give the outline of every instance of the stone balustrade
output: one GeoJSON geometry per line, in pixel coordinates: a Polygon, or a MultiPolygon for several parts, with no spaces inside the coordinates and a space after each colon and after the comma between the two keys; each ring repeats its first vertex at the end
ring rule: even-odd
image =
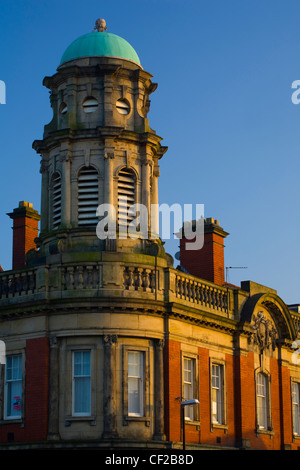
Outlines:
{"type": "Polygon", "coordinates": [[[124,266],[124,286],[125,290],[131,290],[138,291],[140,290],[146,292],[155,292],[156,281],[159,285],[159,273],[157,270],[147,267],[124,266]]]}
{"type": "Polygon", "coordinates": [[[229,294],[227,289],[223,287],[217,287],[211,283],[202,280],[198,280],[194,277],[183,273],[176,273],[175,278],[175,295],[178,300],[182,300],[191,304],[195,307],[207,308],[215,310],[219,312],[228,313],[229,307],[229,294]]]}
{"type": "Polygon", "coordinates": [[[47,300],[63,298],[72,300],[72,298],[123,297],[138,299],[154,300],[181,304],[192,308],[234,318],[234,302],[231,290],[189,275],[170,267],[157,266],[107,260],[107,262],[98,260],[93,262],[60,263],[13,271],[7,271],[0,273],[0,307],[35,301],[43,302],[47,300]]]}
{"type": "Polygon", "coordinates": [[[99,282],[100,278],[99,269],[99,265],[83,265],[79,264],[81,265],[61,266],[62,290],[74,290],[93,289],[97,289],[100,287],[99,282]]]}
{"type": "Polygon", "coordinates": [[[36,275],[35,270],[21,270],[23,271],[13,272],[13,271],[1,273],[0,276],[0,300],[5,299],[17,297],[23,297],[29,294],[33,294],[36,289],[36,275]]]}

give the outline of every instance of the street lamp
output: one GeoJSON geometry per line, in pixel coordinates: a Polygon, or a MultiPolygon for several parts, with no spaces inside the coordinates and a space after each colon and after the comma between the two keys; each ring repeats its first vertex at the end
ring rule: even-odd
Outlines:
{"type": "Polygon", "coordinates": [[[199,404],[199,400],[197,399],[191,399],[189,400],[185,400],[180,402],[181,408],[181,414],[183,433],[183,450],[185,450],[185,406],[189,406],[199,404]]]}

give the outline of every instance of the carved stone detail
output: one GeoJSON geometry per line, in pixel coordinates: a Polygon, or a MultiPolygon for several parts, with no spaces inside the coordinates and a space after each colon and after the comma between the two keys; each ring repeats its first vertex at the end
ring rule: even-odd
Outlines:
{"type": "Polygon", "coordinates": [[[103,339],[104,339],[104,343],[106,344],[110,344],[110,345],[117,342],[117,335],[105,335],[103,339]]]}
{"type": "Polygon", "coordinates": [[[273,326],[271,321],[266,317],[262,311],[259,311],[254,319],[254,324],[250,327],[253,329],[253,333],[249,342],[257,345],[261,353],[266,349],[272,348],[272,350],[275,350],[276,346],[277,331],[273,326]]]}

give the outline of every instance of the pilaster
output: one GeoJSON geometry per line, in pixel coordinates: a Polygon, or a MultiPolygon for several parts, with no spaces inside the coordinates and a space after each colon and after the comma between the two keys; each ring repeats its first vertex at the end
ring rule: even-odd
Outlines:
{"type": "Polygon", "coordinates": [[[103,339],[104,345],[104,370],[103,381],[104,379],[103,388],[103,431],[102,438],[105,439],[117,438],[116,411],[116,373],[116,353],[117,335],[105,335],[103,339]]]}

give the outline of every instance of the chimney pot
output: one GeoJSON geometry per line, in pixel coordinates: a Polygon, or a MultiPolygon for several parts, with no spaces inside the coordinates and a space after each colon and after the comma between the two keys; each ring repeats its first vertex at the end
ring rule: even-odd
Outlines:
{"type": "Polygon", "coordinates": [[[33,209],[33,204],[26,201],[20,201],[18,207],[13,210],[13,212],[7,214],[13,221],[13,258],[12,269],[19,269],[26,266],[26,255],[28,251],[36,247],[35,241],[34,241],[38,234],[38,224],[40,217],[39,212],[33,209]]]}
{"type": "Polygon", "coordinates": [[[192,242],[195,240],[187,240],[184,236],[184,230],[181,228],[182,237],[180,240],[180,265],[190,274],[222,286],[225,284],[224,250],[224,240],[228,234],[220,225],[219,221],[213,218],[206,218],[204,225],[204,243],[202,248],[198,250],[187,250],[185,245],[192,242]]]}

